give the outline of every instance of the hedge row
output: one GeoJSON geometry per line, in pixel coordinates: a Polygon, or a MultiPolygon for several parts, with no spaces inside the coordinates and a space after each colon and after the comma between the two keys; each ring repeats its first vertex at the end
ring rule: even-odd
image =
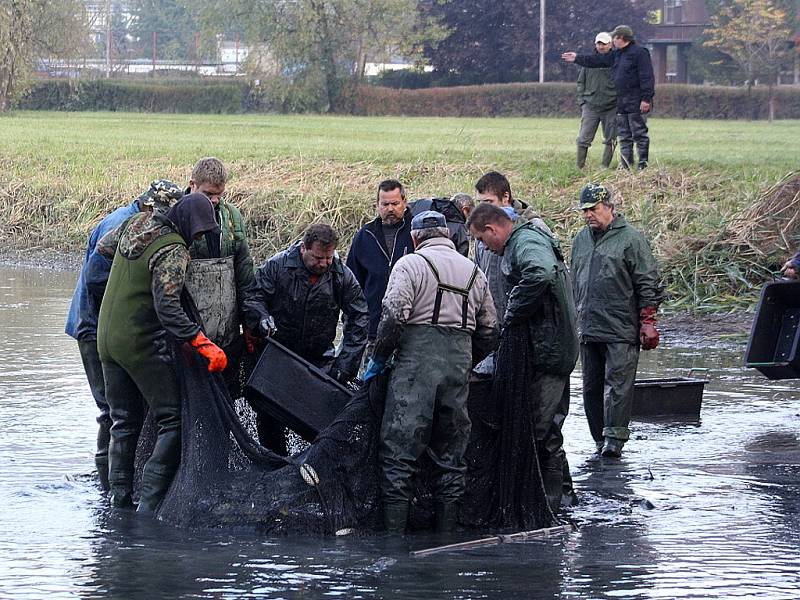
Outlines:
{"type": "MultiPolygon", "coordinates": [[[[577,113],[575,85],[567,83],[516,83],[510,84],[405,90],[371,86],[360,86],[347,101],[347,112],[358,115],[452,116],[467,117],[553,116],[570,116],[577,113]]],[[[753,88],[749,91],[745,88],[679,85],[657,85],[654,107],[656,116],[697,119],[765,119],[768,115],[768,90],[764,87],[753,88]]],[[[784,86],[775,89],[775,117],[782,119],[800,119],[800,88],[784,86]]]]}
{"type": "Polygon", "coordinates": [[[248,87],[244,82],[168,82],[163,83],[132,81],[98,80],[50,80],[35,83],[19,104],[19,108],[32,110],[93,111],[98,110],[113,111],[192,113],[241,113],[247,109],[248,87]]]}
{"type": "MultiPolygon", "coordinates": [[[[251,90],[245,81],[152,82],[107,80],[49,80],[35,83],[18,108],[33,110],[63,110],[70,111],[93,110],[190,113],[236,113],[275,109],[291,110],[292,103],[271,102],[251,90]]],[[[340,113],[374,116],[393,115],[418,116],[498,117],[515,116],[571,116],[577,113],[574,83],[513,83],[507,84],[404,90],[373,86],[361,86],[347,90],[342,99],[340,113]]],[[[657,86],[655,101],[655,114],[664,117],[699,119],[765,119],[768,114],[768,91],[765,87],[743,88],[676,85],[657,86]]],[[[775,117],[783,119],[800,119],[800,88],[784,86],[775,90],[775,117]]]]}

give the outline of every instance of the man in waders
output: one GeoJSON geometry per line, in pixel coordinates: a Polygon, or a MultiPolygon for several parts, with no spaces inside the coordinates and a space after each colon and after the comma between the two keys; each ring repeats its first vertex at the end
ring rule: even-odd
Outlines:
{"type": "Polygon", "coordinates": [[[141,213],[133,216],[98,242],[98,252],[115,257],[98,318],[98,352],[101,360],[112,424],[109,451],[109,481],[112,506],[131,507],[136,446],[144,414],[141,398],[145,400],[153,413],[157,429],[155,446],[143,469],[138,511],[155,512],[168,489],[180,460],[181,395],[174,365],[173,341],[187,342],[209,361],[209,372],[221,372],[227,364],[224,352],[209,340],[184,311],[181,304],[186,269],[189,262],[188,244],[199,236],[217,230],[213,208],[207,197],[201,194],[189,194],[178,201],[165,216],[155,213],[141,213]]]}
{"type": "MultiPolygon", "coordinates": [[[[585,167],[588,150],[594,140],[598,126],[602,123],[604,149],[601,163],[604,168],[608,168],[612,160],[616,143],[616,91],[611,68],[599,68],[595,69],[581,68],[578,75],[577,86],[578,101],[581,108],[581,118],[579,135],[576,141],[577,147],[576,165],[580,170],[585,167]]],[[[612,38],[608,32],[599,32],[595,39],[595,50],[597,54],[608,54],[612,49],[612,38]]]]}
{"type": "MultiPolygon", "coordinates": [[[[265,309],[274,320],[274,339],[316,366],[326,369],[332,377],[345,384],[357,377],[367,340],[369,317],[366,301],[355,276],[336,254],[339,235],[329,224],[317,223],[308,227],[300,241],[274,256],[258,269],[255,276],[258,296],[265,309]],[[333,342],[336,336],[340,312],[342,316],[343,332],[338,351],[334,352],[333,342]]],[[[267,415],[256,410],[259,440],[262,445],[281,455],[287,455],[284,428],[267,415]]]]}
{"type": "Polygon", "coordinates": [[[152,210],[167,211],[183,194],[182,190],[171,181],[161,179],[152,182],[147,190],[127,206],[120,207],[107,216],[95,227],[89,238],[84,259],[70,306],[64,332],[76,339],[92,396],[100,413],[97,418],[98,428],[95,461],[101,488],[108,490],[108,447],[111,424],[101,364],[97,351],[97,320],[103,292],[111,267],[111,261],[97,255],[94,248],[101,237],[135,214],[152,210]]]}
{"type": "Polygon", "coordinates": [[[370,317],[367,348],[365,354],[366,359],[371,358],[381,314],[381,303],[387,288],[390,271],[401,257],[414,251],[410,233],[412,215],[407,206],[405,190],[399,181],[389,179],[380,182],[377,192],[377,218],[366,224],[355,234],[348,253],[346,264],[354,274],[365,295],[370,317]]]}
{"type": "Polygon", "coordinates": [[[624,444],[629,438],[629,424],[633,400],[634,384],[640,348],[646,350],[657,348],[660,334],[656,328],[656,313],[663,295],[657,263],[645,236],[627,223],[623,215],[617,213],[612,196],[604,186],[589,183],[581,190],[579,206],[588,225],[576,235],[572,245],[571,269],[574,280],[582,367],[584,407],[591,434],[596,444],[598,456],[619,459],[624,444]]]}
{"type": "Polygon", "coordinates": [[[495,348],[497,337],[496,315],[485,277],[471,261],[457,252],[442,213],[428,211],[415,216],[410,226],[415,252],[399,259],[389,278],[374,353],[365,375],[365,381],[383,370],[390,357],[394,354],[394,366],[389,379],[380,437],[379,457],[385,528],[390,532],[403,533],[406,527],[412,491],[412,480],[419,458],[427,451],[437,471],[434,483],[436,527],[440,531],[451,531],[457,521],[459,502],[464,493],[466,467],[464,461],[471,425],[466,406],[469,374],[472,365],[495,348]]]}
{"type": "Polygon", "coordinates": [[[529,365],[534,374],[532,395],[539,398],[533,418],[536,447],[548,502],[554,514],[561,504],[566,459],[563,447],[562,425],[569,406],[569,376],[577,362],[578,344],[575,328],[575,308],[570,280],[557,240],[535,225],[513,220],[502,208],[483,202],[471,213],[468,224],[472,235],[495,254],[502,257],[502,269],[509,289],[508,300],[502,322],[503,329],[519,327],[527,328],[532,360],[529,365]]]}
{"type": "MultiPolygon", "coordinates": [[[[254,354],[258,333],[265,335],[270,332],[271,325],[255,294],[254,268],[242,216],[239,210],[224,198],[228,175],[224,165],[218,158],[208,157],[199,160],[193,168],[188,191],[204,193],[211,201],[218,229],[191,243],[189,250],[191,260],[186,275],[186,286],[196,304],[208,337],[223,349],[228,357],[228,367],[223,375],[232,398],[240,398],[242,384],[240,372],[245,348],[249,354],[254,354]],[[244,337],[241,329],[244,325],[244,337]]],[[[245,371],[249,371],[253,365],[247,363],[245,371]]]]}

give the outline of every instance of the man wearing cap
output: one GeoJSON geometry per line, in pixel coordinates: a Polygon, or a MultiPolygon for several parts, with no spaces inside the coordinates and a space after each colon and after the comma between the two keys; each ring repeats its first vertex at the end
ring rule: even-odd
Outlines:
{"type": "Polygon", "coordinates": [[[575,289],[582,366],[584,407],[591,434],[596,444],[598,456],[619,459],[624,444],[628,439],[635,378],[640,348],[647,351],[657,347],[659,339],[655,316],[663,295],[657,263],[644,236],[617,213],[611,193],[603,186],[591,183],[582,188],[579,207],[583,212],[587,226],[573,239],[571,265],[575,289]]]}
{"type": "MultiPolygon", "coordinates": [[[[575,309],[570,279],[557,240],[539,227],[513,219],[502,208],[482,202],[471,214],[468,223],[471,234],[497,256],[502,257],[502,273],[506,276],[509,293],[505,312],[500,322],[504,331],[519,328],[526,332],[529,343],[529,369],[532,373],[530,395],[537,400],[533,409],[534,435],[545,491],[550,508],[555,514],[561,503],[563,490],[571,494],[571,482],[563,446],[562,426],[569,407],[569,376],[577,361],[578,343],[574,325],[575,309]]],[[[502,366],[506,371],[514,368],[514,364],[502,366]]],[[[519,373],[513,372],[511,377],[518,377],[519,373]]]]}
{"type": "Polygon", "coordinates": [[[95,462],[101,487],[106,490],[108,486],[108,446],[111,421],[105,394],[105,387],[100,360],[97,353],[97,320],[104,288],[111,268],[111,261],[100,256],[95,251],[96,242],[104,235],[135,214],[155,209],[165,213],[183,194],[182,190],[174,183],[165,179],[160,179],[152,182],[147,190],[127,206],[118,208],[102,220],[94,229],[89,237],[84,258],[70,306],[64,332],[77,340],[80,354],[92,396],[100,412],[97,418],[98,428],[95,462]],[[91,272],[94,285],[90,287],[87,282],[91,272]]]}
{"type": "Polygon", "coordinates": [[[621,159],[624,167],[630,169],[634,166],[633,147],[635,142],[638,153],[638,166],[640,170],[646,168],[649,158],[649,141],[647,123],[647,115],[651,111],[654,93],[654,76],[649,51],[635,41],[632,29],[625,25],[618,25],[611,34],[615,50],[605,54],[601,53],[578,55],[574,52],[564,52],[561,59],[589,68],[612,68],[617,97],[617,133],[619,137],[621,159]]]}
{"type": "Polygon", "coordinates": [[[383,369],[394,353],[394,366],[389,379],[380,436],[379,459],[382,472],[381,485],[386,530],[402,534],[406,527],[412,490],[412,481],[418,459],[427,451],[437,471],[434,481],[436,529],[449,532],[454,526],[458,515],[458,504],[464,492],[466,467],[463,459],[471,428],[466,406],[469,369],[495,347],[497,336],[496,316],[486,279],[476,265],[456,251],[443,214],[428,210],[415,216],[410,226],[415,252],[399,259],[391,273],[383,301],[375,348],[364,378],[368,380],[383,369]]]}
{"type": "Polygon", "coordinates": [[[474,203],[473,199],[466,193],[458,193],[450,198],[426,198],[412,201],[407,204],[413,216],[431,210],[442,213],[446,218],[448,228],[451,233],[451,239],[459,252],[464,256],[469,256],[469,237],[465,223],[474,203]]]}
{"type": "MultiPolygon", "coordinates": [[[[611,68],[593,69],[581,68],[578,76],[577,87],[579,105],[581,106],[581,124],[577,144],[577,155],[576,164],[579,169],[584,168],[589,147],[594,139],[599,124],[602,123],[604,149],[601,163],[604,168],[608,168],[613,157],[616,140],[616,92],[611,68]]],[[[599,32],[595,39],[595,53],[606,54],[612,50],[612,38],[608,32],[599,32]]]]}

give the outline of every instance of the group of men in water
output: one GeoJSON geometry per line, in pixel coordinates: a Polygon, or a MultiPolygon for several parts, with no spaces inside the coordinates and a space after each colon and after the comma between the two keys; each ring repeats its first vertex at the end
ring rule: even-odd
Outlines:
{"type": "MultiPolygon", "coordinates": [[[[311,223],[298,241],[254,269],[242,215],[224,196],[228,178],[225,166],[216,158],[203,158],[195,165],[187,189],[160,179],[134,201],[103,218],[90,237],[65,330],[77,340],[92,394],[100,411],[95,460],[100,480],[114,507],[134,507],[133,479],[136,444],[147,406],[152,411],[157,428],[156,444],[143,470],[137,511],[154,512],[166,493],[180,461],[180,393],[173,350],[175,342],[186,344],[206,360],[208,371],[222,374],[233,399],[242,397],[241,367],[253,364],[267,338],[278,341],[342,383],[359,384],[383,373],[388,379],[379,453],[385,526],[391,532],[405,531],[417,460],[425,453],[433,459],[437,528],[445,532],[454,526],[465,483],[464,454],[471,430],[466,400],[470,378],[493,374],[493,354],[506,331],[526,331],[530,347],[536,445],[549,505],[557,512],[568,473],[560,430],[569,408],[568,378],[580,352],[583,360],[585,408],[599,457],[618,458],[627,438],[638,351],[658,345],[655,314],[662,297],[657,267],[646,239],[618,214],[610,191],[592,183],[581,190],[579,207],[588,224],[573,241],[571,271],[567,268],[557,239],[529,205],[513,197],[507,177],[492,171],[477,180],[475,201],[467,194],[408,202],[401,182],[389,179],[378,184],[375,219],[363,225],[354,237],[345,262],[338,256],[339,234],[327,223],[311,223]],[[333,348],[340,317],[343,325],[339,348],[333,348]]],[[[287,454],[283,423],[256,411],[259,442],[277,454],[287,454]]]]}

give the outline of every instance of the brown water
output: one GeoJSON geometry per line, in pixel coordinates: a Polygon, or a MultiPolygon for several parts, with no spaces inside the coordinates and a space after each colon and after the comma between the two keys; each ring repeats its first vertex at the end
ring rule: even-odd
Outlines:
{"type": "Polygon", "coordinates": [[[663,348],[643,355],[641,375],[676,376],[693,366],[710,369],[700,420],[636,422],[623,461],[586,464],[592,445],[580,404],[580,377],[572,378],[573,408],[566,427],[567,449],[582,504],[571,511],[581,530],[552,539],[418,559],[408,558],[407,551],[441,543],[425,535],[397,541],[385,538],[265,538],[243,531],[186,532],[130,514],[110,513],[91,476],[95,409],[85,381],[75,341],[63,334],[63,323],[75,278],[75,274],[0,266],[0,579],[0,598],[160,598],[315,598],[319,597],[374,598],[621,598],[800,598],[800,393],[797,381],[770,382],[741,366],[742,347],[699,347],[666,340],[663,348]]]}

